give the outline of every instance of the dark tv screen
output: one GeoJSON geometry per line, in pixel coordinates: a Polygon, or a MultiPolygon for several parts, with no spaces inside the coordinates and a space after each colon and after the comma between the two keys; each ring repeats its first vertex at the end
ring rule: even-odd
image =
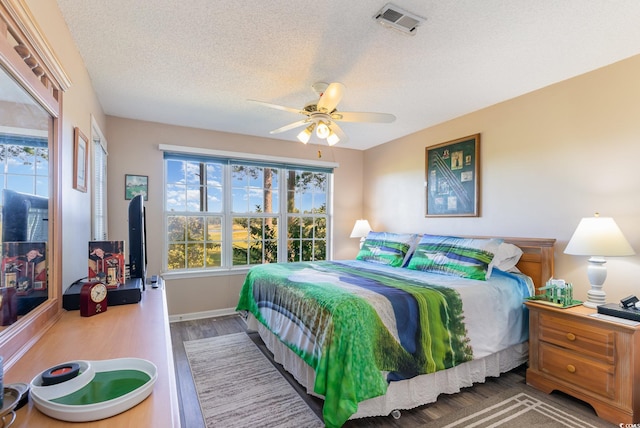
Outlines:
{"type": "Polygon", "coordinates": [[[46,242],[48,239],[48,198],[35,195],[22,193],[7,189],[3,189],[2,224],[2,242],[23,242],[27,241],[36,242],[46,242]]]}
{"type": "Polygon", "coordinates": [[[145,212],[143,196],[138,194],[130,201],[128,211],[129,233],[129,268],[131,278],[142,278],[143,288],[146,280],[146,268],[147,264],[145,212]]]}

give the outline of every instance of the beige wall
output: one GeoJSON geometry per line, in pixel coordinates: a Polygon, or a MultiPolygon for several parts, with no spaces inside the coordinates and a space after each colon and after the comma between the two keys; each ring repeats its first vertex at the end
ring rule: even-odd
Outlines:
{"type": "MultiPolygon", "coordinates": [[[[333,258],[340,259],[355,257],[358,249],[358,240],[348,238],[355,220],[361,217],[362,199],[362,166],[363,152],[354,150],[315,145],[306,145],[278,140],[224,133],[114,117],[109,116],[106,133],[109,144],[108,171],[109,194],[109,239],[128,240],[126,217],[128,201],[124,200],[124,174],[149,175],[149,199],[146,203],[147,213],[147,229],[149,256],[149,274],[161,274],[163,250],[163,154],[158,148],[159,144],[180,145],[201,148],[278,156],[303,159],[318,159],[318,149],[322,152],[321,160],[339,163],[334,175],[333,233],[333,258]]],[[[235,307],[244,275],[236,274],[166,280],[169,313],[173,315],[213,311],[235,307]]]]}
{"type": "MultiPolygon", "coordinates": [[[[35,0],[27,0],[26,2],[42,32],[72,83],[70,88],[63,94],[62,125],[62,190],[61,194],[63,210],[62,216],[63,288],[67,287],[76,280],[87,276],[87,263],[88,242],[91,237],[91,192],[83,193],[73,189],[73,169],[74,127],[78,127],[89,139],[91,135],[91,116],[93,115],[99,127],[104,131],[106,119],[93,89],[88,73],[73,41],[70,33],[55,1],[35,0]]],[[[90,181],[88,188],[92,187],[90,181]]]]}
{"type": "MultiPolygon", "coordinates": [[[[375,230],[474,235],[491,235],[556,238],[556,276],[574,283],[577,298],[585,299],[589,287],[586,272],[587,257],[563,255],[563,251],[580,219],[597,213],[614,218],[636,251],[640,252],[640,84],[640,55],[627,60],[470,114],[366,151],[364,159],[364,213],[375,230]],[[477,218],[425,218],[424,159],[425,147],[481,132],[481,216],[477,218]]],[[[615,301],[630,294],[640,294],[640,256],[608,259],[608,276],[605,286],[609,301],[615,301]]]]}

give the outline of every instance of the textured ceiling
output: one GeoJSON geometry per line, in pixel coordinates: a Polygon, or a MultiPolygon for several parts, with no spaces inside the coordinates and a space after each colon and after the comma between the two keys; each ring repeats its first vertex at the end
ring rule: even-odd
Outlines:
{"type": "Polygon", "coordinates": [[[127,0],[57,0],[89,73],[105,114],[129,118],[294,141],[298,130],[270,136],[269,131],[298,120],[303,116],[247,102],[253,99],[300,109],[316,96],[310,86],[316,81],[342,82],[347,88],[338,110],[347,111],[394,113],[398,120],[390,124],[350,123],[340,124],[350,139],[343,147],[367,149],[442,122],[640,53],[640,0],[398,0],[393,4],[427,19],[412,37],[381,26],[372,18],[387,2],[366,0],[271,1],[207,0],[147,0],[138,3],[127,0]]]}

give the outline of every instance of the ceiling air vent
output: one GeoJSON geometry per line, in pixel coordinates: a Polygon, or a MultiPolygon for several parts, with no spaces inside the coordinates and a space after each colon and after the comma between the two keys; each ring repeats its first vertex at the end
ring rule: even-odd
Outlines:
{"type": "Polygon", "coordinates": [[[374,17],[374,19],[384,26],[398,30],[406,34],[414,35],[418,27],[426,20],[426,19],[406,11],[388,2],[374,17]]]}

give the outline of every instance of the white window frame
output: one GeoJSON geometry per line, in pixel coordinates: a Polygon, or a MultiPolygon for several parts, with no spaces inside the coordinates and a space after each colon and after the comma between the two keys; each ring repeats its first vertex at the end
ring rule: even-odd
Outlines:
{"type": "MultiPolygon", "coordinates": [[[[337,168],[340,164],[333,162],[283,157],[207,149],[173,145],[159,144],[159,150],[179,154],[187,154],[210,157],[234,159],[240,161],[244,160],[253,162],[266,163],[287,164],[304,169],[305,167],[331,169],[337,168]]],[[[166,257],[168,250],[168,242],[165,236],[163,240],[163,277],[170,277],[174,279],[205,276],[226,275],[233,273],[244,273],[254,265],[232,266],[227,258],[231,257],[229,236],[225,236],[223,247],[223,267],[199,270],[195,269],[172,271],[168,270],[166,257]]],[[[333,254],[332,244],[333,194],[334,189],[333,182],[333,174],[328,174],[329,180],[327,184],[327,192],[328,196],[326,204],[327,235],[325,239],[327,243],[326,254],[327,259],[331,259],[333,254]]],[[[165,235],[168,211],[163,197],[164,229],[165,235]]],[[[278,244],[279,260],[283,250],[286,262],[286,252],[282,244],[278,244]]],[[[231,221],[231,214],[225,211],[223,215],[225,223],[231,221]]],[[[163,162],[163,182],[166,182],[166,162],[163,162]]],[[[225,197],[230,197],[230,186],[225,184],[225,197]]],[[[280,209],[282,213],[282,205],[286,203],[286,198],[280,198],[280,209]]],[[[285,204],[283,214],[285,221],[288,217],[285,204]]],[[[230,229],[225,225],[223,232],[228,234],[230,229]]],[[[284,180],[280,180],[280,185],[284,187],[284,180]]],[[[283,174],[284,169],[280,168],[280,173],[283,174]]],[[[224,179],[230,179],[229,174],[224,179]]],[[[283,240],[281,235],[278,240],[283,240]]],[[[282,242],[286,242],[286,237],[282,242]]]]}

